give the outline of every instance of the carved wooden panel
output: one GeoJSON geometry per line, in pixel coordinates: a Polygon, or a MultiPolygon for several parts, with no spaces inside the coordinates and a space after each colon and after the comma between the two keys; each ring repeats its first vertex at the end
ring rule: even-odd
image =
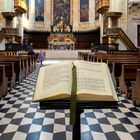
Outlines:
{"type": "Polygon", "coordinates": [[[44,33],[33,32],[29,33],[25,33],[24,36],[24,42],[28,44],[31,43],[33,43],[33,48],[37,49],[41,49],[42,48],[47,49],[48,47],[48,39],[49,33],[44,33]]]}

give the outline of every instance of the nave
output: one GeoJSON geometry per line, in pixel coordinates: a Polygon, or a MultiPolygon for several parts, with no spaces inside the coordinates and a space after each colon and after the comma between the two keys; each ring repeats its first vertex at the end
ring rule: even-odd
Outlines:
{"type": "MultiPolygon", "coordinates": [[[[48,140],[72,140],[72,128],[69,124],[69,110],[40,110],[38,103],[33,103],[32,100],[39,69],[39,64],[37,67],[29,76],[25,78],[21,84],[13,88],[6,96],[1,99],[0,104],[0,140],[48,140]]],[[[125,140],[123,139],[132,140],[138,140],[140,137],[140,109],[133,106],[130,101],[126,100],[123,96],[119,96],[119,105],[117,109],[89,109],[84,111],[81,116],[81,140],[125,140]]],[[[52,60],[44,62],[44,64],[49,64],[57,62],[52,60]]]]}

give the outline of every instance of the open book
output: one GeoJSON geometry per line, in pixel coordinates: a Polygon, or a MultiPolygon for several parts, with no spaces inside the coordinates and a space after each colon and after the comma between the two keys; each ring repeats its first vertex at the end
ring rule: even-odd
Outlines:
{"type": "Polygon", "coordinates": [[[72,79],[72,70],[73,66],[76,66],[77,78],[77,91],[76,95],[77,100],[82,101],[118,101],[118,100],[111,77],[107,64],[103,63],[97,63],[79,60],[75,61],[65,61],[58,63],[46,66],[40,68],[38,79],[36,85],[33,101],[39,101],[63,99],[69,98],[71,97],[72,79]]]}

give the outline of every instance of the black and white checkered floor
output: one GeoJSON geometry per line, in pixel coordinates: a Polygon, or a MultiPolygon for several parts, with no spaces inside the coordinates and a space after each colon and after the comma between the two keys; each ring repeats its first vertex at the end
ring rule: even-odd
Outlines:
{"type": "MultiPolygon", "coordinates": [[[[38,74],[38,68],[33,73],[28,76],[21,84],[17,86],[5,97],[0,101],[0,140],[72,140],[72,129],[69,123],[69,110],[40,110],[38,103],[33,103],[32,98],[38,74]]],[[[85,110],[81,115],[81,140],[125,140],[123,139],[130,140],[140,140],[140,111],[129,102],[123,97],[119,97],[120,100],[118,109],[101,109],[85,110]]]]}

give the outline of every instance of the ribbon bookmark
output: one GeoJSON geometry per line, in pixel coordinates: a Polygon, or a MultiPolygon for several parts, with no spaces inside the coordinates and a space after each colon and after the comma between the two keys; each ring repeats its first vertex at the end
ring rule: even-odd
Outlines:
{"type": "Polygon", "coordinates": [[[75,125],[76,113],[76,101],[77,87],[77,75],[76,66],[74,65],[72,69],[72,83],[71,94],[70,109],[70,123],[71,125],[75,125]]]}

